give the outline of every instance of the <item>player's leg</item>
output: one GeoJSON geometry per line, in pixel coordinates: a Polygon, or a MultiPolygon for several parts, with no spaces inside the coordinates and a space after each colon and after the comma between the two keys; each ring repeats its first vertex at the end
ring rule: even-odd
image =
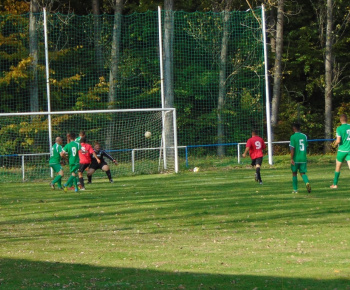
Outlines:
{"type": "MultiPolygon", "coordinates": [[[[256,159],[252,159],[251,166],[256,169],[256,159]]],[[[255,181],[258,182],[259,181],[258,176],[256,171],[255,173],[255,181]]]]}
{"type": "Polygon", "coordinates": [[[263,158],[261,157],[262,158],[257,158],[256,161],[256,175],[259,183],[262,184],[261,173],[260,174],[261,166],[263,158]]]}
{"type": "Polygon", "coordinates": [[[298,193],[298,182],[297,178],[298,166],[297,164],[291,164],[292,178],[293,192],[291,193],[298,193]]]}
{"type": "Polygon", "coordinates": [[[82,190],[85,190],[85,186],[84,182],[83,173],[85,170],[89,165],[90,164],[80,164],[79,170],[78,171],[78,175],[81,188],[80,186],[81,191],[82,190]]]}
{"type": "Polygon", "coordinates": [[[88,169],[87,176],[88,180],[88,184],[91,184],[92,182],[92,175],[94,174],[95,170],[95,169],[91,167],[88,169]]]}
{"type": "Polygon", "coordinates": [[[59,164],[50,164],[50,166],[53,170],[56,174],[57,173],[56,177],[54,178],[52,182],[50,182],[50,185],[52,189],[55,189],[55,183],[58,183],[58,187],[61,188],[62,188],[61,184],[61,180],[63,176],[63,170],[61,165],[59,164]]]}
{"type": "Polygon", "coordinates": [[[106,163],[105,165],[103,165],[101,169],[106,172],[106,174],[111,184],[112,182],[113,184],[113,181],[109,167],[106,163]]]}
{"type": "Polygon", "coordinates": [[[346,152],[340,152],[338,151],[336,159],[336,165],[335,170],[333,183],[330,187],[330,188],[335,189],[337,188],[338,180],[339,180],[340,172],[342,165],[343,161],[347,158],[348,153],[346,152]]]}
{"type": "Polygon", "coordinates": [[[301,165],[300,163],[299,170],[300,174],[306,186],[306,188],[309,194],[311,191],[311,187],[308,177],[306,173],[307,173],[307,165],[306,163],[302,163],[301,165]]]}

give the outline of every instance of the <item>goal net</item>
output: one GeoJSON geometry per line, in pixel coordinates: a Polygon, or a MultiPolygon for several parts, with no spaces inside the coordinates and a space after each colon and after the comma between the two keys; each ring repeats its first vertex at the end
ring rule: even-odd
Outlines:
{"type": "MultiPolygon", "coordinates": [[[[2,181],[48,180],[51,176],[51,171],[49,166],[50,146],[55,143],[55,138],[59,136],[63,138],[63,145],[66,145],[66,134],[73,131],[78,137],[79,131],[85,131],[87,142],[93,146],[97,142],[118,162],[118,166],[110,165],[111,172],[114,177],[136,174],[146,174],[164,172],[178,172],[177,159],[176,118],[175,109],[131,109],[127,110],[87,111],[74,111],[46,113],[38,113],[34,115],[30,113],[8,114],[0,114],[0,176],[2,181]]],[[[65,176],[69,173],[68,166],[64,166],[65,176]]],[[[105,176],[105,174],[97,173],[97,176],[105,176]]]]}

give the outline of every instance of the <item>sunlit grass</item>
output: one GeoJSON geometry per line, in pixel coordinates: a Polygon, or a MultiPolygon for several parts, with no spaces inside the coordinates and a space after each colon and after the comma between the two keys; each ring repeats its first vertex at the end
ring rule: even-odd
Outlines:
{"type": "Polygon", "coordinates": [[[263,187],[253,181],[254,172],[243,164],[240,168],[222,167],[220,171],[211,166],[196,173],[183,170],[182,174],[139,176],[116,178],[116,183],[110,184],[104,179],[98,180],[78,194],[73,192],[51,191],[47,184],[23,183],[1,184],[0,233],[1,242],[0,287],[7,289],[32,288],[127,288],[150,289],[251,289],[257,288],[282,289],[346,289],[350,287],[349,229],[350,193],[347,181],[349,174],[344,167],[339,184],[337,192],[329,189],[333,176],[334,164],[328,161],[319,163],[310,159],[309,176],[313,189],[309,195],[299,177],[299,194],[293,196],[288,159],[282,159],[272,168],[265,163],[262,171],[263,187]]]}

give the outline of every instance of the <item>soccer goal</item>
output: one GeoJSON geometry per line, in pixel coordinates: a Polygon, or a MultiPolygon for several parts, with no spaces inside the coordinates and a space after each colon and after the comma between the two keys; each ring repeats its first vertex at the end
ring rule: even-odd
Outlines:
{"type": "MultiPolygon", "coordinates": [[[[137,174],[147,174],[169,172],[178,172],[177,134],[176,129],[176,113],[175,109],[150,108],[152,109],[134,109],[79,111],[72,111],[28,113],[0,113],[0,175],[2,181],[37,180],[45,180],[51,178],[51,172],[48,165],[50,149],[58,136],[63,138],[63,145],[67,143],[66,134],[73,131],[78,136],[80,131],[85,131],[87,142],[93,146],[97,143],[118,161],[118,166],[112,165],[110,167],[114,176],[137,174]]],[[[67,174],[68,174],[68,166],[64,166],[67,174]]]]}

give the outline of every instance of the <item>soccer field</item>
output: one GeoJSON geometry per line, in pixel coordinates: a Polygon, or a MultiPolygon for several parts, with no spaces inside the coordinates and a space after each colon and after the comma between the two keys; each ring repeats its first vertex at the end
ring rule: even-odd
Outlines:
{"type": "Polygon", "coordinates": [[[116,183],[110,184],[105,180],[97,181],[80,192],[51,190],[47,183],[0,184],[1,199],[0,218],[1,232],[0,289],[66,288],[73,289],[235,289],[350,289],[349,225],[350,211],[349,171],[344,166],[337,191],[328,189],[333,180],[334,164],[325,164],[320,166],[310,166],[308,173],[312,187],[312,193],[308,194],[299,176],[299,194],[293,194],[290,168],[269,168],[265,165],[262,171],[263,186],[254,182],[254,170],[243,168],[228,170],[189,172],[167,175],[155,175],[115,178],[116,183]]]}

